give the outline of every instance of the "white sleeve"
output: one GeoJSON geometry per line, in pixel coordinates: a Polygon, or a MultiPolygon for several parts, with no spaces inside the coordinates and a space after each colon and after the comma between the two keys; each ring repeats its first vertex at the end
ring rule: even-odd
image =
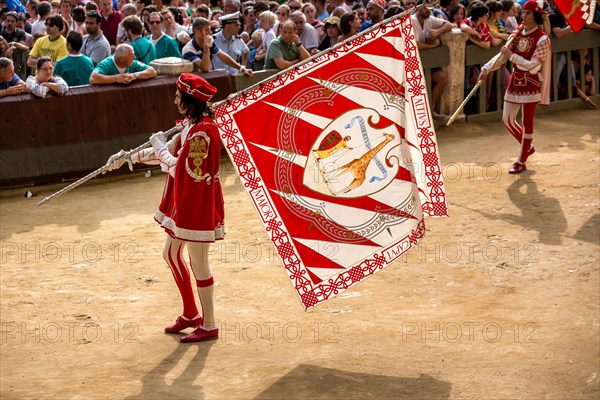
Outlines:
{"type": "Polygon", "coordinates": [[[49,89],[46,87],[39,84],[34,76],[29,76],[26,81],[27,86],[28,86],[30,91],[34,96],[44,98],[46,95],[49,89]]]}
{"type": "Polygon", "coordinates": [[[161,148],[160,150],[155,153],[155,159],[159,161],[161,168],[162,172],[169,173],[173,177],[175,177],[175,169],[178,159],[178,157],[173,154],[177,141],[180,140],[180,133],[175,135],[166,143],[166,147],[161,148]]]}
{"type": "Polygon", "coordinates": [[[516,54],[512,54],[510,58],[511,62],[519,66],[520,69],[525,70],[533,74],[537,73],[541,68],[542,63],[546,60],[551,51],[548,36],[542,36],[539,40],[537,44],[536,48],[530,60],[528,60],[516,54]]]}
{"type": "Polygon", "coordinates": [[[59,86],[60,90],[60,94],[61,96],[68,92],[69,88],[68,84],[60,77],[59,76],[55,76],[51,79],[59,86]]]}

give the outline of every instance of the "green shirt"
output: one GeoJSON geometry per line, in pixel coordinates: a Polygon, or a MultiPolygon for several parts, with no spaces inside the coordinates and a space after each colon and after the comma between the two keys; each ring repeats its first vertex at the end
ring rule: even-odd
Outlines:
{"type": "Polygon", "coordinates": [[[265,70],[272,69],[279,69],[274,61],[275,58],[282,58],[286,61],[291,61],[300,58],[300,53],[297,47],[294,43],[288,45],[279,38],[277,38],[270,42],[265,61],[265,70]]]}
{"type": "Polygon", "coordinates": [[[136,58],[138,61],[148,65],[156,58],[156,54],[154,45],[145,37],[140,37],[131,43],[132,48],[133,47],[136,58]]]}
{"type": "Polygon", "coordinates": [[[84,55],[69,55],[69,56],[60,60],[55,64],[54,75],[62,77],[66,82],[70,86],[88,85],[90,76],[94,68],[93,64],[90,58],[84,55]]]}
{"type": "Polygon", "coordinates": [[[155,44],[152,40],[152,35],[147,36],[147,39],[154,43],[156,54],[156,58],[175,57],[182,58],[178,43],[175,39],[165,34],[163,34],[155,44]]]}
{"type": "MultiPolygon", "coordinates": [[[[99,63],[95,68],[97,72],[103,75],[111,76],[120,74],[120,73],[114,61],[113,57],[108,57],[99,63]]],[[[131,65],[125,69],[124,73],[131,73],[140,72],[146,70],[148,66],[134,59],[132,65],[131,65]]]]}

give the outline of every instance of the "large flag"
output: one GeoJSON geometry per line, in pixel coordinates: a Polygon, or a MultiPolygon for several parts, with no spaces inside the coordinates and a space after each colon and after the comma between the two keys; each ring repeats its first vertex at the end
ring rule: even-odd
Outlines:
{"type": "Polygon", "coordinates": [[[596,4],[596,0],[555,0],[556,5],[575,33],[583,28],[587,24],[591,23],[594,16],[596,4]]]}
{"type": "Polygon", "coordinates": [[[222,141],[228,152],[305,309],[315,306],[368,277],[394,261],[418,242],[425,232],[423,215],[447,216],[447,208],[436,139],[429,109],[426,86],[410,18],[402,16],[292,70],[286,71],[231,99],[216,110],[216,120],[220,128],[222,141]]]}

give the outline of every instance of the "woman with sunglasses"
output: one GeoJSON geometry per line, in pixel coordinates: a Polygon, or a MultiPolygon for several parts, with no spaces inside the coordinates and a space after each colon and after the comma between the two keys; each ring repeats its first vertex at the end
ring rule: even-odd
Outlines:
{"type": "Polygon", "coordinates": [[[51,58],[47,56],[44,56],[37,59],[37,71],[36,76],[29,76],[26,81],[30,91],[34,96],[44,98],[49,92],[53,92],[59,95],[64,95],[69,89],[68,85],[60,76],[53,76],[54,67],[51,58]]]}

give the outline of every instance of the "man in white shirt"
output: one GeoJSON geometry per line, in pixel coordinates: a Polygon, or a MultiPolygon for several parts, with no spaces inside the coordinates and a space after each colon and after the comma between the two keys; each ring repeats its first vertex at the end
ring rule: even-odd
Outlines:
{"type": "MultiPolygon", "coordinates": [[[[238,34],[242,23],[240,17],[240,13],[237,12],[232,14],[222,16],[220,19],[222,26],[222,30],[214,36],[216,45],[224,52],[239,64],[244,66],[248,64],[249,56],[249,50],[247,46],[239,36],[238,34]]],[[[217,56],[212,56],[213,69],[227,69],[232,74],[239,73],[234,68],[225,63],[217,56]]]]}
{"type": "Polygon", "coordinates": [[[313,53],[318,52],[317,48],[319,45],[318,34],[314,28],[310,24],[306,24],[306,18],[304,14],[300,11],[295,11],[290,15],[290,19],[294,22],[296,30],[297,35],[298,35],[303,46],[309,53],[313,53]]]}

